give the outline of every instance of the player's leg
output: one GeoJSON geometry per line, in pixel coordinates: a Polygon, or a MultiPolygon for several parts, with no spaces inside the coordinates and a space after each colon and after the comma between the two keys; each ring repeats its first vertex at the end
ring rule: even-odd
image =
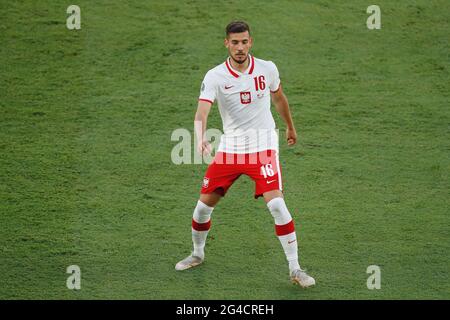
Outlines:
{"type": "Polygon", "coordinates": [[[308,287],[315,284],[315,280],[304,271],[300,267],[298,259],[298,245],[294,222],[290,213],[286,205],[282,194],[280,190],[274,190],[262,194],[265,200],[268,208],[272,215],[275,221],[275,228],[276,234],[284,250],[289,266],[291,280],[295,283],[303,287],[308,287]]]}
{"type": "Polygon", "coordinates": [[[263,196],[269,210],[274,219],[276,234],[280,241],[284,250],[289,266],[289,270],[292,271],[300,268],[298,260],[298,256],[297,241],[294,222],[290,213],[287,208],[282,194],[280,190],[274,190],[264,193],[263,196]]]}
{"type": "Polygon", "coordinates": [[[213,161],[208,168],[204,176],[200,197],[194,210],[192,221],[192,233],[193,251],[191,255],[179,262],[175,265],[176,270],[184,270],[198,265],[202,263],[205,257],[204,250],[208,233],[211,227],[211,215],[220,198],[224,196],[228,189],[239,176],[235,171],[233,167],[223,164],[219,164],[213,161]]]}
{"type": "Polygon", "coordinates": [[[215,192],[207,194],[201,194],[194,210],[192,221],[192,233],[193,251],[191,255],[176,264],[175,269],[180,271],[194,267],[202,263],[204,259],[204,250],[208,233],[211,226],[211,215],[214,208],[220,200],[221,195],[215,192]]]}
{"type": "Polygon", "coordinates": [[[222,195],[217,192],[212,192],[214,193],[204,194],[200,194],[200,196],[199,200],[203,203],[210,207],[215,207],[222,197],[222,195]]]}
{"type": "Polygon", "coordinates": [[[262,194],[265,200],[268,208],[272,215],[275,221],[275,228],[276,234],[284,250],[289,266],[291,280],[296,284],[298,284],[303,287],[308,287],[315,284],[315,280],[311,277],[303,270],[300,267],[298,259],[298,247],[295,226],[291,215],[286,205],[282,194],[280,190],[274,190],[262,194]]]}
{"type": "Polygon", "coordinates": [[[209,232],[211,225],[211,215],[215,206],[216,206],[220,199],[221,195],[215,192],[207,194],[201,194],[196,206],[194,210],[192,222],[192,233],[193,251],[192,255],[198,257],[202,260],[204,259],[204,250],[206,242],[207,236],[209,232]]]}
{"type": "Polygon", "coordinates": [[[269,210],[274,219],[276,234],[282,246],[289,264],[289,270],[292,281],[305,287],[315,284],[314,278],[310,277],[300,268],[298,256],[298,247],[295,226],[290,213],[284,201],[282,190],[282,183],[281,168],[278,157],[277,151],[273,150],[267,150],[260,154],[259,160],[257,166],[251,170],[252,177],[256,184],[255,197],[263,196],[269,210]]]}

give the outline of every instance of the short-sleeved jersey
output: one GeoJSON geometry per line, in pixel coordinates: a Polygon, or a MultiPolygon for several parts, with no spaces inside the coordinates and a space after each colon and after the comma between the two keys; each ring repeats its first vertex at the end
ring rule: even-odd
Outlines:
{"type": "Polygon", "coordinates": [[[232,68],[229,58],[223,63],[208,71],[204,78],[201,88],[199,100],[207,101],[213,104],[216,99],[223,124],[223,134],[218,148],[218,152],[235,153],[251,153],[266,150],[278,150],[278,136],[275,129],[275,123],[270,110],[271,100],[271,92],[279,91],[280,83],[279,74],[277,68],[273,62],[255,58],[249,54],[250,63],[246,71],[242,73],[232,68]]]}

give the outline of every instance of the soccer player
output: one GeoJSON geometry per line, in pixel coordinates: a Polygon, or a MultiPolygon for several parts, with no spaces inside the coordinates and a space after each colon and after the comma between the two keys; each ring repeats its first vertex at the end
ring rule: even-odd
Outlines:
{"type": "Polygon", "coordinates": [[[192,226],[193,253],[176,264],[175,270],[185,270],[201,264],[205,259],[204,248],[208,232],[211,226],[211,212],[237,178],[244,173],[255,181],[255,198],[262,196],[266,202],[268,208],[274,219],[276,233],[283,248],[289,265],[290,277],[293,283],[306,287],[314,285],[316,281],[301,268],[298,259],[298,251],[294,223],[284,200],[282,190],[282,180],[278,155],[278,137],[275,127],[275,123],[270,110],[271,100],[287,127],[286,136],[288,146],[296,144],[297,136],[290,112],[288,101],[282,89],[277,68],[273,62],[258,59],[248,53],[253,45],[248,24],[242,21],[230,22],[226,29],[226,36],[224,43],[229,55],[225,62],[208,71],[202,83],[195,120],[195,131],[198,143],[198,152],[204,155],[211,153],[211,146],[205,136],[208,115],[215,100],[217,101],[223,124],[223,132],[217,152],[204,177],[199,199],[193,213],[192,226]]]}

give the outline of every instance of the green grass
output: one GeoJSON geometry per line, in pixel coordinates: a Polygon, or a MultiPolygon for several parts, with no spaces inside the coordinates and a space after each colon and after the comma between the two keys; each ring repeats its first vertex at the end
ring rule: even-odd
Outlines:
{"type": "MultiPolygon", "coordinates": [[[[80,0],[82,30],[68,31],[65,25],[67,3],[51,1],[0,2],[0,299],[450,299],[450,231],[450,203],[449,16],[449,1],[378,1],[382,14],[382,29],[370,31],[366,26],[368,2],[360,1],[271,1],[263,5],[260,1],[208,1],[122,2],[80,0]],[[169,136],[177,127],[191,130],[200,84],[206,71],[224,60],[223,28],[231,19],[246,19],[251,25],[255,42],[253,50],[256,57],[277,62],[300,138],[295,148],[280,147],[286,201],[296,222],[302,263],[317,280],[317,287],[303,291],[289,283],[285,257],[274,234],[273,221],[262,200],[252,200],[254,184],[245,176],[237,182],[215,210],[205,265],[183,273],[174,272],[174,264],[190,251],[190,222],[206,165],[173,165],[169,156],[174,145],[169,136]],[[65,269],[72,264],[80,265],[82,276],[81,291],[67,290],[65,269]],[[366,268],[373,264],[382,267],[382,290],[368,290],[366,268]]],[[[209,126],[222,128],[218,111],[212,110],[209,126]]],[[[284,128],[278,116],[275,121],[284,128]]]]}

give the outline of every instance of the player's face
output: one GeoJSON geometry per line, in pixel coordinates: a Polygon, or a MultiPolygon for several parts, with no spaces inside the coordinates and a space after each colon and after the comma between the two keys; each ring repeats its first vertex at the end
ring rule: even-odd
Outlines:
{"type": "Polygon", "coordinates": [[[240,64],[244,63],[247,59],[249,51],[252,45],[252,39],[247,31],[240,33],[230,33],[225,40],[225,45],[227,48],[230,56],[236,63],[240,64]]]}

